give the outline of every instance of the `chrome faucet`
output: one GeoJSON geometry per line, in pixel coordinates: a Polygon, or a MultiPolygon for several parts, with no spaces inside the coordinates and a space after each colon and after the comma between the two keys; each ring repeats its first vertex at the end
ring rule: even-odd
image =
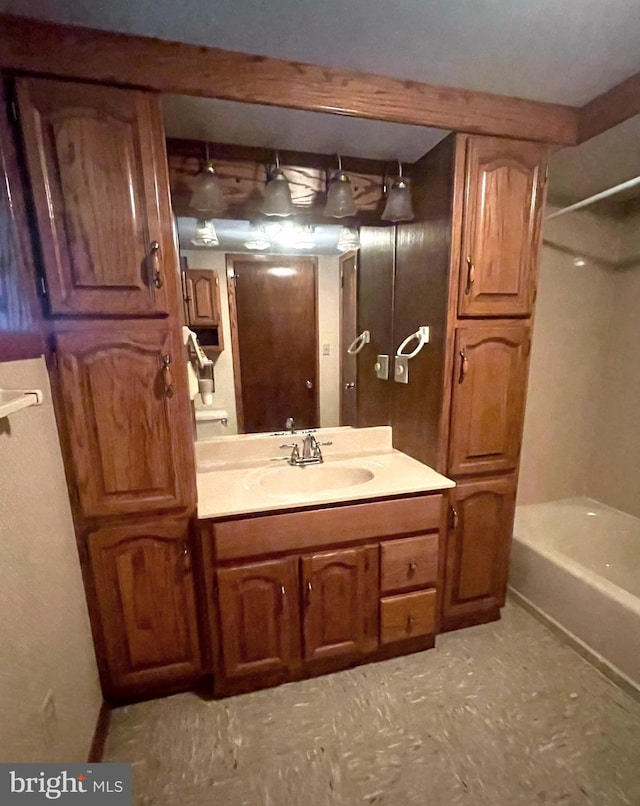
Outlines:
{"type": "MultiPolygon", "coordinates": [[[[312,464],[324,463],[324,460],[321,449],[321,444],[324,446],[334,444],[330,441],[319,443],[313,433],[308,433],[304,435],[302,443],[302,453],[298,442],[278,446],[282,449],[291,449],[291,453],[287,459],[288,464],[292,466],[301,467],[312,464]]],[[[271,461],[278,461],[277,458],[271,461]]]]}

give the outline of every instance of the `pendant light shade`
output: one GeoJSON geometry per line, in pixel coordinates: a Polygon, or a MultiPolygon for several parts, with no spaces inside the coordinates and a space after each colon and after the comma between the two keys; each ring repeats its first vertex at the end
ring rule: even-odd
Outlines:
{"type": "Polygon", "coordinates": [[[213,247],[219,245],[219,240],[216,233],[213,221],[211,220],[198,220],[196,224],[195,234],[191,241],[193,245],[198,246],[213,247]]]}
{"type": "Polygon", "coordinates": [[[356,228],[346,227],[341,227],[337,247],[338,251],[342,253],[349,251],[360,249],[360,241],[358,231],[356,228]]]}
{"type": "Polygon", "coordinates": [[[280,167],[279,156],[276,151],[276,167],[269,173],[267,183],[265,188],[264,201],[262,207],[262,213],[267,216],[277,216],[284,217],[292,215],[295,212],[291,197],[291,193],[288,181],[280,167]]]}
{"type": "Polygon", "coordinates": [[[190,207],[195,211],[208,213],[212,216],[218,215],[222,213],[226,210],[226,204],[222,187],[219,179],[216,174],[213,162],[209,157],[208,143],[206,149],[206,159],[204,168],[197,176],[190,202],[190,207]]]}
{"type": "Polygon", "coordinates": [[[352,186],[347,175],[342,169],[341,159],[338,155],[338,171],[334,174],[329,183],[327,194],[327,199],[324,211],[325,216],[337,218],[349,217],[357,214],[357,208],[353,196],[352,186]]]}
{"type": "Polygon", "coordinates": [[[399,170],[398,176],[394,180],[389,191],[386,204],[382,216],[382,220],[395,222],[413,220],[414,216],[412,205],[410,188],[408,182],[402,174],[402,164],[398,162],[399,170]]]}

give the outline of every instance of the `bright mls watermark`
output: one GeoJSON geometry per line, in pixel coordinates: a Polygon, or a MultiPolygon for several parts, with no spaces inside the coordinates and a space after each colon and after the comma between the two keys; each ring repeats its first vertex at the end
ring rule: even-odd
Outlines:
{"type": "Polygon", "coordinates": [[[104,804],[110,806],[131,806],[132,801],[131,788],[131,764],[115,763],[81,764],[12,764],[2,763],[0,767],[0,804],[19,804],[26,806],[33,804],[43,804],[58,801],[63,804],[104,804]]]}

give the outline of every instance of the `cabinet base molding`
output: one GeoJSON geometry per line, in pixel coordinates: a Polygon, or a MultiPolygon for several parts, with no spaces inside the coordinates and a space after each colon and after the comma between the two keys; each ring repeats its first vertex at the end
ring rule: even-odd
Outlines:
{"type": "Polygon", "coordinates": [[[397,657],[433,649],[435,645],[435,635],[428,635],[415,638],[382,646],[368,656],[350,657],[338,657],[315,662],[312,668],[304,669],[302,668],[233,680],[213,676],[212,696],[216,699],[274,687],[282,684],[299,681],[397,657]]]}
{"type": "Polygon", "coordinates": [[[441,632],[454,631],[456,630],[479,625],[495,621],[500,620],[501,616],[501,607],[494,606],[486,610],[482,610],[461,614],[443,616],[441,623],[441,632]]]}

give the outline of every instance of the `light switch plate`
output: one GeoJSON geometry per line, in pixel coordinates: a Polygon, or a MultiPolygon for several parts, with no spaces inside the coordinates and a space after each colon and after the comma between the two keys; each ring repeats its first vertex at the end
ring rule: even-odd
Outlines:
{"type": "Polygon", "coordinates": [[[388,380],[389,374],[389,355],[378,355],[374,367],[376,374],[377,378],[384,380],[388,380]]]}
{"type": "Polygon", "coordinates": [[[394,364],[394,380],[399,383],[408,384],[408,357],[404,356],[397,356],[396,354],[394,364]]]}

